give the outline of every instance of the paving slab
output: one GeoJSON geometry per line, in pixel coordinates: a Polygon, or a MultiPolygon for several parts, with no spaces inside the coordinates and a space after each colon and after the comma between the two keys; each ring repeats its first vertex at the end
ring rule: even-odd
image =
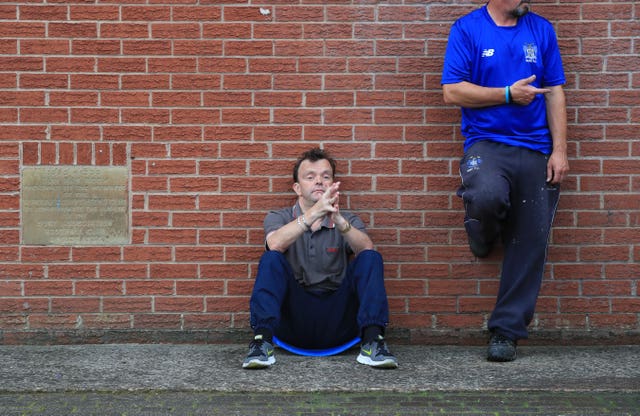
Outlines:
{"type": "Polygon", "coordinates": [[[393,392],[515,390],[610,391],[640,391],[640,346],[611,346],[567,347],[533,346],[520,347],[518,360],[508,363],[492,363],[485,361],[485,347],[399,345],[390,347],[401,365],[396,370],[378,370],[356,363],[356,349],[331,357],[302,357],[277,349],[275,366],[266,370],[243,370],[241,363],[248,350],[246,345],[215,345],[120,344],[114,345],[8,346],[0,346],[0,392],[37,391],[42,392],[77,391],[134,391],[138,390],[291,392],[340,391],[356,392],[385,391],[393,392]]]}
{"type": "Polygon", "coordinates": [[[434,416],[453,415],[476,416],[603,416],[638,416],[638,394],[627,392],[557,392],[537,391],[427,392],[410,393],[390,392],[369,392],[365,393],[333,392],[272,393],[190,392],[154,391],[140,392],[78,392],[56,393],[0,393],[0,413],[4,416],[63,416],[72,415],[95,416],[252,416],[279,415],[330,416],[434,416]]]}

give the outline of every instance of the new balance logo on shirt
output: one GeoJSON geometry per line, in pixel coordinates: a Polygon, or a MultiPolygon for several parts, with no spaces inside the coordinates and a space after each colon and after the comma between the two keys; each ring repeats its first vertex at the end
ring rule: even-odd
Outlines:
{"type": "Polygon", "coordinates": [[[484,49],[482,52],[482,57],[491,57],[494,55],[495,51],[495,49],[484,49]]]}

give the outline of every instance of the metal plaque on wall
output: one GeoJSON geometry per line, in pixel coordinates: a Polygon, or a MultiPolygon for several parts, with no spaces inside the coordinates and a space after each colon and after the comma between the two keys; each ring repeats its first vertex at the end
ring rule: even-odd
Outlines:
{"type": "Polygon", "coordinates": [[[128,188],[128,169],[124,167],[78,166],[37,166],[23,168],[21,184],[22,232],[23,244],[48,245],[96,245],[125,244],[129,242],[128,188]]]}

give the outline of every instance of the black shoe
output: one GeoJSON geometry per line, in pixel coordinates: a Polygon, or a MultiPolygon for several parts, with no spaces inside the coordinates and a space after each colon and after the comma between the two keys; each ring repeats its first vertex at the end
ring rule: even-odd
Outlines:
{"type": "Polygon", "coordinates": [[[517,355],[516,350],[516,342],[500,334],[495,333],[491,336],[489,344],[487,360],[494,362],[506,362],[515,360],[517,355]]]}
{"type": "Polygon", "coordinates": [[[474,256],[481,258],[487,257],[490,253],[493,247],[493,243],[486,243],[480,242],[469,237],[468,236],[468,241],[470,249],[474,256]]]}

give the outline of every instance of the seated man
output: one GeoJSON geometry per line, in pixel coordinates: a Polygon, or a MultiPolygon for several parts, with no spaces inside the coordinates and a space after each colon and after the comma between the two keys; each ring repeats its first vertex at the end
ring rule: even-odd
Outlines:
{"type": "Polygon", "coordinates": [[[339,182],[334,182],[336,162],[320,148],[305,152],[297,161],[293,170],[293,189],[297,195],[297,201],[293,206],[269,213],[265,219],[266,251],[261,257],[250,303],[250,322],[255,335],[249,347],[249,353],[243,364],[243,368],[266,368],[275,363],[273,336],[301,348],[318,349],[331,348],[360,336],[362,340],[360,353],[356,359],[360,363],[381,368],[397,368],[397,359],[389,352],[383,337],[388,320],[388,303],[384,284],[382,256],[373,249],[373,243],[366,233],[364,223],[356,214],[341,211],[339,207],[339,182]]]}

